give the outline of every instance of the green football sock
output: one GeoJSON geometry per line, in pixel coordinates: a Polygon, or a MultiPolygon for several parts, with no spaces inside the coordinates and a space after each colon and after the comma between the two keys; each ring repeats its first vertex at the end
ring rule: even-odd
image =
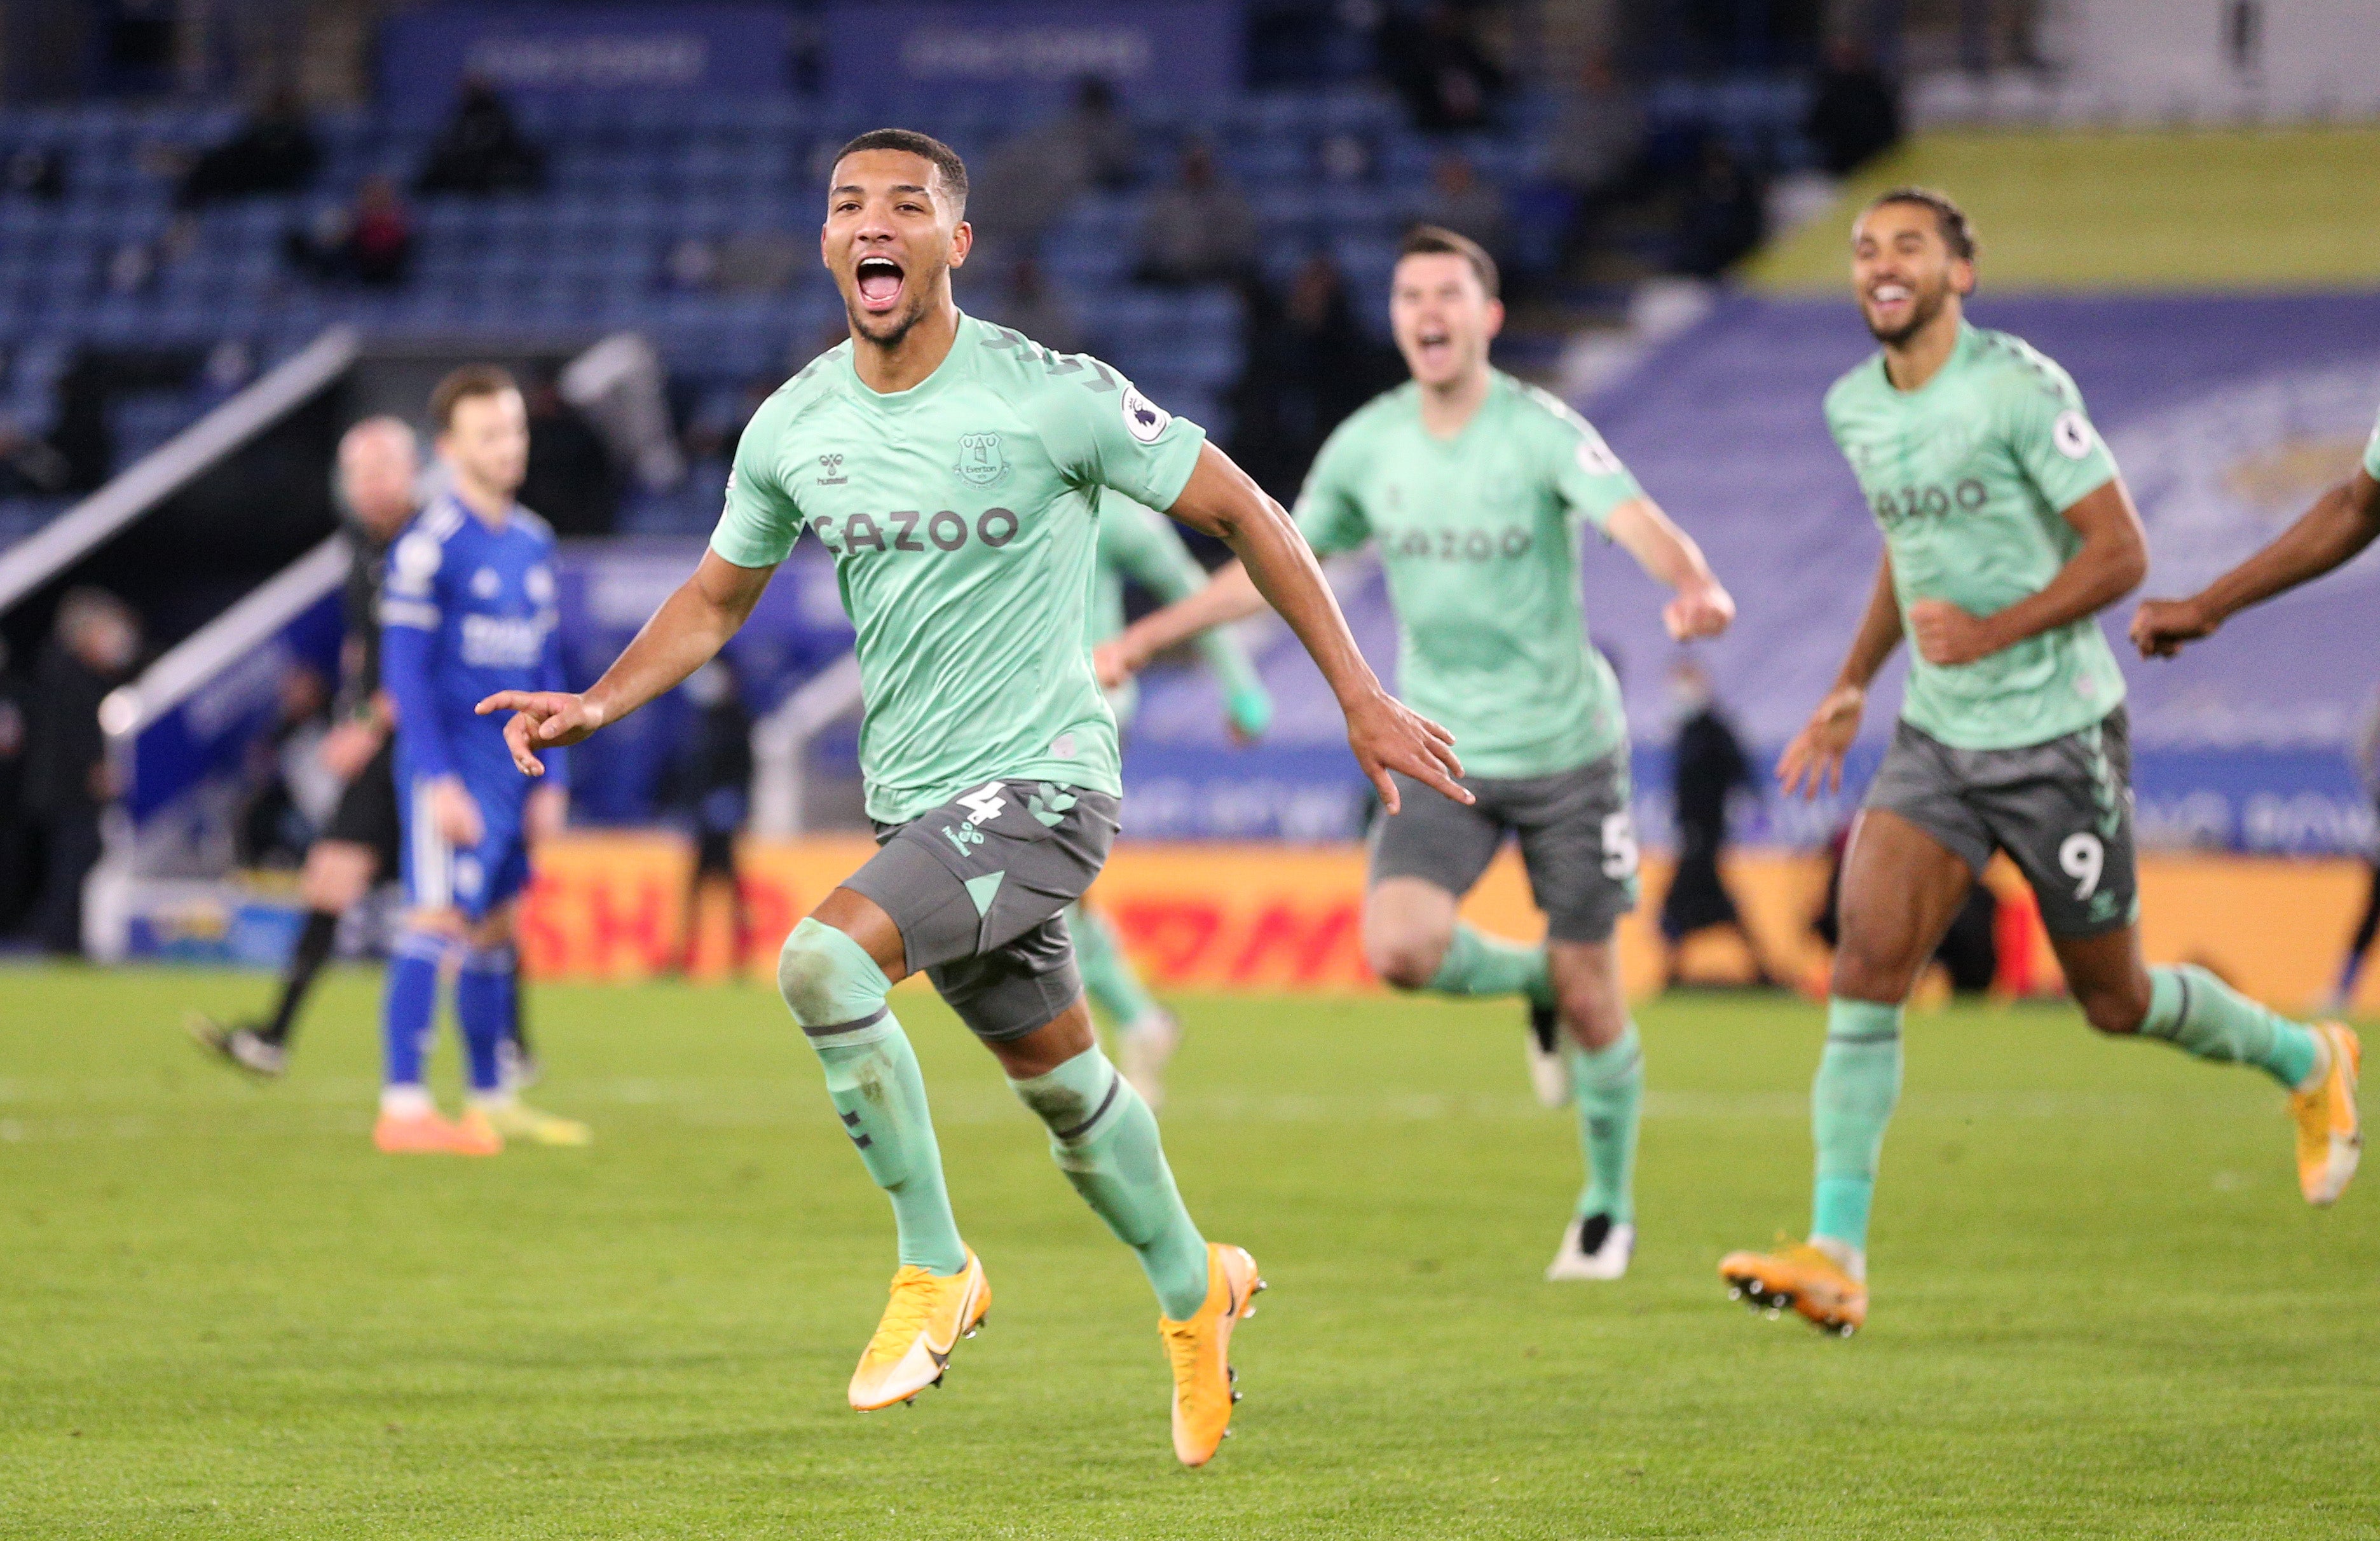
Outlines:
{"type": "Polygon", "coordinates": [[[900,1261],[947,1278],[965,1269],[966,1254],[953,1216],[918,1063],[905,1032],[889,1012],[867,1025],[846,1032],[808,1036],[823,1065],[830,1096],[871,1178],[890,1197],[896,1219],[900,1261]]]}
{"type": "Polygon", "coordinates": [[[1113,1232],[1135,1252],[1169,1319],[1184,1320],[1198,1311],[1208,1293],[1208,1245],[1186,1212],[1162,1152],[1158,1126],[1150,1110],[1096,1046],[1040,1076],[1010,1083],[1017,1095],[1050,1129],[1052,1156],[1072,1184],[1113,1232]]]}
{"type": "Polygon", "coordinates": [[[1541,946],[1524,946],[1487,936],[1466,924],[1457,922],[1442,963],[1426,988],[1435,992],[1459,996],[1496,996],[1524,995],[1539,1005],[1551,1005],[1552,996],[1545,949],[1541,946]]]}
{"type": "Polygon", "coordinates": [[[2168,1040],[2193,1056],[2209,1061],[2246,1062],[2264,1070],[2286,1088],[2295,1090],[2312,1075],[2322,1055],[2313,1032],[2239,994],[2204,968],[2185,966],[2151,968],[2151,1005],[2139,1029],[2142,1036],[2168,1040]]]}
{"type": "Polygon", "coordinates": [[[1599,1050],[1585,1050],[1572,1043],[1569,1054],[1588,1174],[1576,1207],[1580,1216],[1607,1215],[1615,1225],[1633,1222],[1633,1170],[1637,1147],[1645,1080],[1641,1044],[1635,1025],[1631,1021],[1618,1039],[1599,1050]]]}
{"type": "Polygon", "coordinates": [[[1813,1089],[1813,1129],[1816,1153],[1812,1236],[1831,1238],[1864,1251],[1875,1180],[1886,1129],[1900,1095],[1902,1074],[1900,1007],[1836,997],[1829,999],[1827,1041],[1813,1089]]]}
{"type": "Polygon", "coordinates": [[[1121,1030],[1132,1028],[1158,1009],[1147,991],[1109,922],[1099,913],[1077,904],[1068,906],[1064,916],[1075,944],[1076,961],[1087,995],[1111,1025],[1121,1030]]]}

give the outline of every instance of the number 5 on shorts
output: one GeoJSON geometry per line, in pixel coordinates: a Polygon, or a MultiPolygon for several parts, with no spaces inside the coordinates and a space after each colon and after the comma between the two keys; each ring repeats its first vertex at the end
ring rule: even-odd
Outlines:
{"type": "Polygon", "coordinates": [[[1602,872],[1608,878],[1615,880],[1627,879],[1636,872],[1639,863],[1639,850],[1630,814],[1625,809],[1604,816],[1602,823],[1602,872]]]}
{"type": "Polygon", "coordinates": [[[2060,845],[2058,855],[2059,865],[2067,875],[2078,880],[2073,897],[2078,901],[2088,900],[2097,889],[2104,871],[2105,855],[2103,843],[2097,836],[2085,831],[2069,836],[2060,845]]]}

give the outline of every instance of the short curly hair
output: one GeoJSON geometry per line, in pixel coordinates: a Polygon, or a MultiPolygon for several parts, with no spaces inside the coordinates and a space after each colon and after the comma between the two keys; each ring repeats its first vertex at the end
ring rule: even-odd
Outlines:
{"type": "Polygon", "coordinates": [[[1953,256],[1972,262],[1978,259],[1981,245],[1967,213],[1945,193],[1921,186],[1908,185],[1889,188],[1871,200],[1862,212],[1862,218],[1882,207],[1897,204],[1921,206],[1933,212],[1941,237],[1953,256]]]}

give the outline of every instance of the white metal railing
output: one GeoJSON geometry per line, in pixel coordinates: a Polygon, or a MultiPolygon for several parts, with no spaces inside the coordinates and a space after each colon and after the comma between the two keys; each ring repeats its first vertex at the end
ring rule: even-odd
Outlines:
{"type": "Polygon", "coordinates": [[[0,554],[0,613],[5,612],[317,394],[346,370],[359,355],[362,336],[354,327],[342,325],[328,329],[309,345],[109,481],[103,487],[0,554]]]}
{"type": "Polygon", "coordinates": [[[804,822],[805,766],[809,744],[827,727],[859,710],[862,704],[861,674],[855,652],[844,656],[791,693],[780,706],[754,724],[750,741],[754,758],[752,830],[757,835],[783,837],[799,833],[804,822]]]}

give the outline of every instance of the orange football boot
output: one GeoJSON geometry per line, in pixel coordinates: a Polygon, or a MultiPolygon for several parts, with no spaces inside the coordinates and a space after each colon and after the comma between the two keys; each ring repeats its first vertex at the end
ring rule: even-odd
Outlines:
{"type": "Polygon", "coordinates": [[[855,1411],[872,1411],[912,1401],[924,1388],[940,1384],[957,1340],[973,1336],[986,1319],[991,1296],[981,1263],[969,1248],[965,1268],[955,1276],[937,1277],[919,1266],[903,1266],[892,1278],[889,1303],[849,1384],[848,1399],[855,1411]]]}
{"type": "Polygon", "coordinates": [[[2330,1064],[2322,1081],[2313,1091],[2291,1094],[2290,1109],[2297,1126],[2297,1159],[2302,1194],[2310,1205],[2327,1206],[2341,1195],[2355,1173],[2360,1159],[2360,1119],[2355,1100],[2360,1062],[2360,1039],[2350,1028],[2337,1023],[2321,1023],[2313,1027],[2329,1049],[2330,1064]]]}
{"type": "Polygon", "coordinates": [[[1767,1254],[1742,1250],[1729,1255],[1719,1263],[1719,1272],[1730,1287],[1730,1296],[1774,1317],[1788,1306],[1823,1331],[1847,1338],[1864,1325],[1868,1290],[1823,1250],[1807,1243],[1791,1243],[1767,1254]]]}
{"type": "Polygon", "coordinates": [[[377,1148],[385,1153],[420,1153],[490,1156],[502,1152],[503,1139],[482,1118],[468,1114],[460,1122],[447,1120],[433,1110],[411,1114],[382,1111],[376,1121],[372,1138],[377,1148]]]}
{"type": "Polygon", "coordinates": [[[1228,1433],[1234,1405],[1240,1399],[1227,1353],[1236,1323],[1255,1313],[1255,1296],[1267,1287],[1251,1255],[1239,1246],[1210,1243],[1208,1247],[1209,1289],[1202,1306],[1186,1321],[1160,1318],[1160,1328],[1174,1377],[1171,1427],[1175,1452],[1181,1463],[1194,1468],[1207,1463],[1228,1433]]]}

